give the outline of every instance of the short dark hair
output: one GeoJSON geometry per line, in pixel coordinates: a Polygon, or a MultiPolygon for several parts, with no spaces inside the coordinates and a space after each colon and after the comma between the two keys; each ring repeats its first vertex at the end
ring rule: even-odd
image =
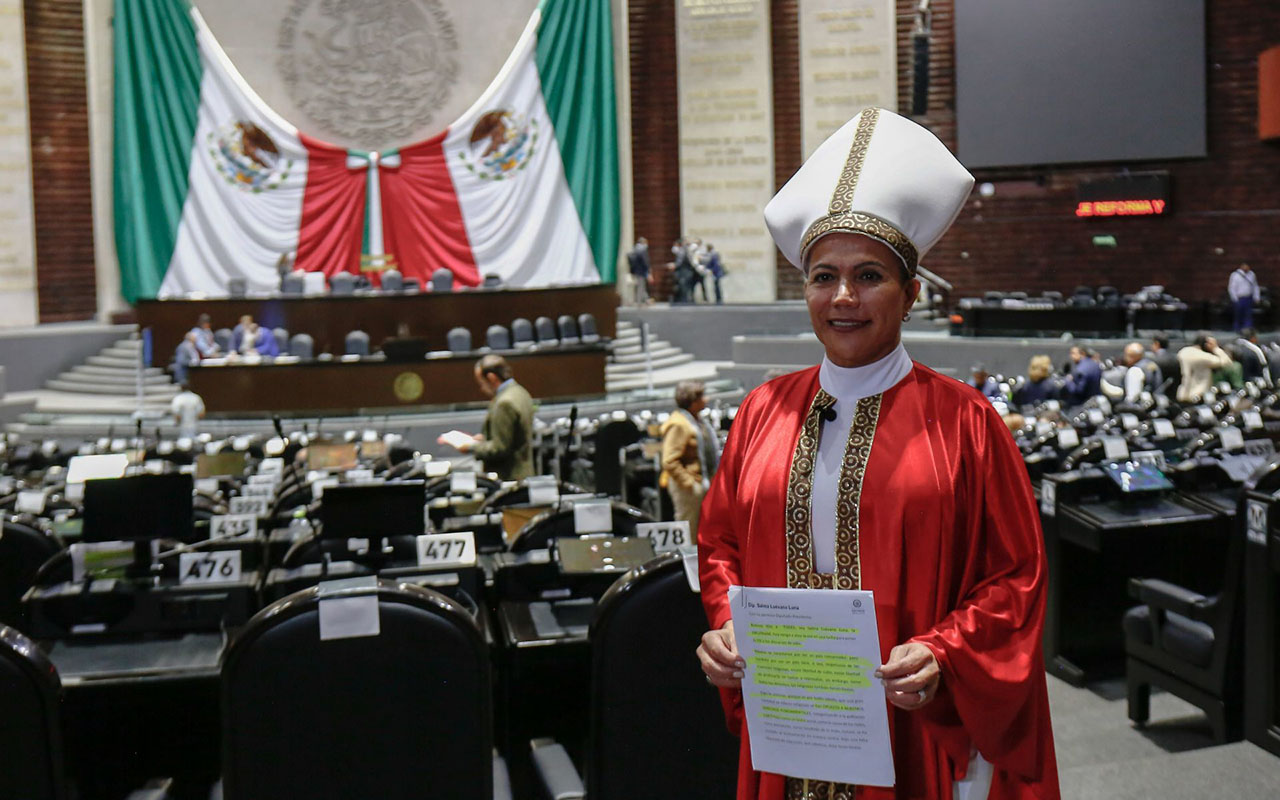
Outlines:
{"type": "Polygon", "coordinates": [[[509,379],[513,376],[509,365],[502,356],[490,353],[484,356],[476,362],[476,368],[482,376],[489,374],[496,375],[500,380],[504,381],[509,379]]]}
{"type": "Polygon", "coordinates": [[[1203,331],[1196,334],[1194,341],[1195,345],[1202,348],[1206,345],[1210,337],[1208,333],[1203,331]]]}
{"type": "Polygon", "coordinates": [[[703,397],[705,392],[705,386],[703,382],[694,380],[687,380],[677,383],[675,390],[675,402],[679,408],[687,410],[699,399],[703,397]]]}
{"type": "Polygon", "coordinates": [[[1169,338],[1167,334],[1163,333],[1160,333],[1152,336],[1153,343],[1157,344],[1162,349],[1167,349],[1169,345],[1169,338]]]}

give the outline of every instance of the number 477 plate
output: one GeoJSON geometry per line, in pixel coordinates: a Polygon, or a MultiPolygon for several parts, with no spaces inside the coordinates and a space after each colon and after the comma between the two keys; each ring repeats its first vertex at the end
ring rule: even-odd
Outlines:
{"type": "Polygon", "coordinates": [[[683,547],[697,544],[692,538],[688,521],[666,521],[668,522],[638,523],[636,527],[636,532],[638,536],[650,539],[656,552],[663,552],[677,550],[683,547]]]}
{"type": "Polygon", "coordinates": [[[416,540],[419,566],[432,568],[474,566],[476,562],[476,551],[474,531],[462,531],[453,533],[420,535],[416,540]]]}

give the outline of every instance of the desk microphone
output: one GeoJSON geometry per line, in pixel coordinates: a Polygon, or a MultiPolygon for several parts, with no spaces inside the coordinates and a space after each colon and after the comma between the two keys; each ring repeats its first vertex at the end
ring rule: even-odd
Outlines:
{"type": "Polygon", "coordinates": [[[837,418],[837,413],[834,407],[828,407],[820,410],[820,418],[827,422],[834,422],[837,418]]]}

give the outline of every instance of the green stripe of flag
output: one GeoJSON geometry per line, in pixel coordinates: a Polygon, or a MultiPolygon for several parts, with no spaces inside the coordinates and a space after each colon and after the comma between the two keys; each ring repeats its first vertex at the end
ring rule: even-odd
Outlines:
{"type": "Polygon", "coordinates": [[[541,0],[536,59],[546,105],[555,131],[567,179],[602,281],[614,282],[620,235],[617,134],[610,2],[603,0],[582,3],[578,0],[541,0]]]}
{"type": "Polygon", "coordinates": [[[172,256],[187,193],[189,168],[196,127],[202,75],[195,30],[187,0],[116,0],[114,22],[114,216],[116,245],[120,267],[122,295],[130,302],[156,296],[172,256]]]}

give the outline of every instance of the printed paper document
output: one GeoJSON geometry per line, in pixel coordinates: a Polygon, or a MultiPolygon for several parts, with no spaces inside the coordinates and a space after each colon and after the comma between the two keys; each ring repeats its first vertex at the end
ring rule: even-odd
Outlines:
{"type": "Polygon", "coordinates": [[[892,787],[895,777],[888,728],[887,707],[882,684],[873,676],[881,661],[873,594],[862,591],[731,587],[729,593],[737,648],[746,664],[742,687],[754,768],[798,778],[892,787]]]}

